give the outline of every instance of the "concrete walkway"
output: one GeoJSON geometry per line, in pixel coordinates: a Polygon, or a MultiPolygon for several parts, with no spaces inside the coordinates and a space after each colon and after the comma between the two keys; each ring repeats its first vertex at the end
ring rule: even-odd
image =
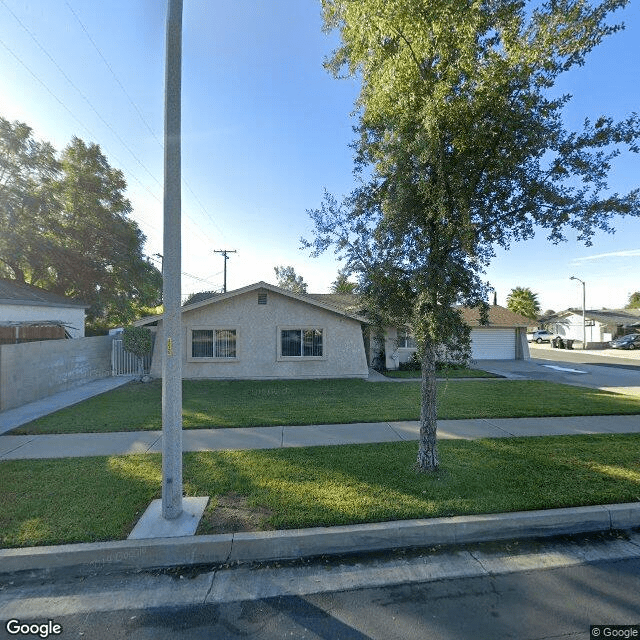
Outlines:
{"type": "MultiPolygon", "coordinates": [[[[418,421],[345,424],[207,429],[191,429],[183,431],[183,451],[202,451],[256,449],[411,441],[417,440],[419,432],[418,421]]],[[[0,436],[0,460],[75,457],[162,452],[162,434],[160,430],[135,432],[0,436]]],[[[610,433],[640,433],[640,417],[635,415],[623,416],[603,416],[548,418],[444,420],[438,422],[439,439],[465,439],[610,433]]]]}
{"type": "Polygon", "coordinates": [[[133,380],[135,376],[120,376],[100,379],[57,393],[34,402],[29,403],[14,409],[10,409],[0,412],[0,434],[5,433],[22,425],[59,410],[121,386],[133,380]]]}

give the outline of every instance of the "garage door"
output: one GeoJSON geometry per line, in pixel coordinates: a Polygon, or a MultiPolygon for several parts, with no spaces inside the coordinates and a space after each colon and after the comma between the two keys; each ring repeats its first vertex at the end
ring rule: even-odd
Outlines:
{"type": "Polygon", "coordinates": [[[515,336],[516,332],[515,329],[481,329],[474,328],[471,333],[472,351],[472,358],[477,360],[482,359],[497,359],[504,360],[515,359],[515,336]]]}

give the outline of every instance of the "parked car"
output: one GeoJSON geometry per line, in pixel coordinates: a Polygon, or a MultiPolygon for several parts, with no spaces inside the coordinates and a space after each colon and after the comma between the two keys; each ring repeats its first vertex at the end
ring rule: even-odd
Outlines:
{"type": "Polygon", "coordinates": [[[640,348],[640,334],[636,333],[632,334],[629,334],[618,338],[610,342],[610,347],[616,349],[627,349],[631,350],[640,348]]]}
{"type": "Polygon", "coordinates": [[[550,342],[555,337],[554,334],[546,330],[537,330],[533,332],[526,335],[529,342],[535,342],[539,344],[543,342],[550,342]]]}

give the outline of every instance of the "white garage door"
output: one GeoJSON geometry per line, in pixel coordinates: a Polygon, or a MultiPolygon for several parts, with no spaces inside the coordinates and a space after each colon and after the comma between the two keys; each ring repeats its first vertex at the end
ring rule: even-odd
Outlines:
{"type": "Polygon", "coordinates": [[[515,329],[494,329],[474,328],[471,333],[472,351],[472,358],[477,360],[484,359],[497,359],[504,360],[515,359],[516,333],[515,329]]]}

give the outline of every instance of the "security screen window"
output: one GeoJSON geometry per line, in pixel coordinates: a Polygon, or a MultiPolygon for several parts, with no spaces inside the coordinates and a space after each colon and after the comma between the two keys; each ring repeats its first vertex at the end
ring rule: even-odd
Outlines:
{"type": "Polygon", "coordinates": [[[236,329],[192,329],[191,350],[191,356],[194,358],[236,358],[236,329]]]}
{"type": "Polygon", "coordinates": [[[287,329],[281,331],[281,357],[323,357],[323,329],[287,329]]]}

